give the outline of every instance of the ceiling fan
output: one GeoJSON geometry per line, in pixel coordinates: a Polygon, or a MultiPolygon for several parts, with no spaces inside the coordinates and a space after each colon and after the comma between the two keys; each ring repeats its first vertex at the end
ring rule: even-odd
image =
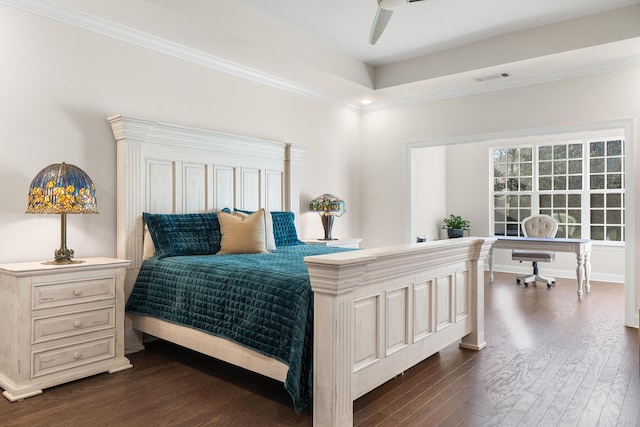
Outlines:
{"type": "Polygon", "coordinates": [[[374,45],[377,41],[386,27],[394,10],[413,2],[425,1],[423,0],[377,0],[379,7],[373,22],[369,39],[370,44],[374,45]]]}

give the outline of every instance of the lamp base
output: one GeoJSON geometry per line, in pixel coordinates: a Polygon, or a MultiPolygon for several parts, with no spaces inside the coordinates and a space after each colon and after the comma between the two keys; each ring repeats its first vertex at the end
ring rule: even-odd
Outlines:
{"type": "Polygon", "coordinates": [[[47,265],[56,265],[79,264],[85,261],[79,260],[73,260],[74,252],[73,250],[66,247],[66,214],[62,214],[62,218],[61,247],[54,252],[54,260],[41,263],[47,265]]]}
{"type": "Polygon", "coordinates": [[[324,230],[324,238],[320,239],[321,240],[333,240],[332,235],[332,229],[334,220],[334,216],[332,212],[324,212],[321,216],[321,220],[324,230]]]}

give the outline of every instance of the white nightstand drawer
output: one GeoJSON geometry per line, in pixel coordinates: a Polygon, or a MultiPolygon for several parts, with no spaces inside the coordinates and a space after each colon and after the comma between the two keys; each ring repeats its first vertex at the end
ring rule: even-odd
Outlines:
{"type": "Polygon", "coordinates": [[[104,337],[104,338],[44,351],[33,353],[32,358],[33,363],[32,368],[32,378],[41,376],[64,370],[68,370],[76,367],[111,358],[115,358],[115,335],[104,337]]]}
{"type": "Polygon", "coordinates": [[[88,279],[73,281],[67,281],[59,283],[45,283],[33,285],[33,303],[32,307],[34,310],[89,302],[115,298],[115,281],[113,277],[101,277],[103,278],[88,279]]]}
{"type": "Polygon", "coordinates": [[[34,344],[51,340],[73,336],[106,329],[115,328],[115,306],[111,305],[104,308],[68,313],[62,315],[34,318],[32,331],[33,331],[32,341],[34,344]]]}

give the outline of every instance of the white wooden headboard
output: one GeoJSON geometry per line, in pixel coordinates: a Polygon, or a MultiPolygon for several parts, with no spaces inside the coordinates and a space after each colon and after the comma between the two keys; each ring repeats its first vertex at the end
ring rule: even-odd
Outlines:
{"type": "Polygon", "coordinates": [[[117,257],[133,261],[127,273],[126,290],[129,294],[143,260],[143,212],[162,213],[190,213],[219,210],[226,207],[254,210],[264,207],[269,210],[292,210],[299,218],[299,190],[298,186],[299,162],[306,148],[289,144],[141,119],[119,115],[108,117],[117,145],[117,257]]]}

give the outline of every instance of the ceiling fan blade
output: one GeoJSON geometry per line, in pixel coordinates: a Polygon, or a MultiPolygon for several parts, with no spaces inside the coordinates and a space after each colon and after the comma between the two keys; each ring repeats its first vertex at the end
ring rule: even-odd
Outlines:
{"type": "Polygon", "coordinates": [[[394,11],[384,9],[379,7],[377,12],[372,26],[369,40],[370,44],[374,45],[377,41],[386,27],[394,11]]]}

